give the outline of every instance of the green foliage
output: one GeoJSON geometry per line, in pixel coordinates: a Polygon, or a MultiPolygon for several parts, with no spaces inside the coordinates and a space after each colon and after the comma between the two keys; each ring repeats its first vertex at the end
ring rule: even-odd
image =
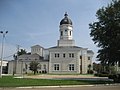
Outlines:
{"type": "Polygon", "coordinates": [[[25,49],[19,49],[21,50],[17,52],[18,56],[22,55],[27,53],[25,49]]]}
{"type": "Polygon", "coordinates": [[[93,74],[93,70],[88,70],[87,73],[89,74],[93,74]]]}
{"type": "Polygon", "coordinates": [[[89,71],[90,70],[92,66],[91,65],[90,63],[88,66],[89,71]]]}
{"type": "Polygon", "coordinates": [[[108,77],[109,75],[110,74],[105,74],[99,73],[101,74],[94,74],[95,76],[102,77],[108,77]]]}
{"type": "Polygon", "coordinates": [[[120,74],[112,74],[111,75],[110,74],[108,78],[110,79],[113,79],[115,83],[120,83],[120,74]]]}
{"type": "Polygon", "coordinates": [[[93,63],[93,70],[98,74],[115,74],[116,72],[116,66],[109,65],[107,64],[100,63],[96,64],[98,63],[93,63]]]}
{"type": "Polygon", "coordinates": [[[90,37],[91,35],[92,39],[96,45],[102,49],[99,49],[97,58],[99,58],[97,59],[103,63],[107,63],[112,64],[117,61],[120,61],[120,0],[114,0],[113,2],[106,7],[103,7],[97,11],[96,16],[98,20],[99,21],[89,24],[89,28],[91,29],[90,37]]]}
{"type": "Polygon", "coordinates": [[[36,61],[32,61],[30,64],[30,67],[29,67],[31,71],[35,72],[33,73],[36,74],[38,68],[38,64],[40,64],[36,61]]]}
{"type": "Polygon", "coordinates": [[[91,70],[91,66],[92,68],[91,64],[88,65],[88,69],[87,73],[89,74],[93,74],[93,70],[91,70]]]}
{"type": "Polygon", "coordinates": [[[27,53],[25,49],[19,49],[21,50],[17,52],[17,55],[14,54],[13,57],[15,61],[16,59],[18,58],[16,57],[24,54],[28,54],[27,53]]]}
{"type": "Polygon", "coordinates": [[[100,73],[101,71],[102,66],[99,62],[99,64],[95,63],[93,63],[93,69],[96,73],[100,73]]]}

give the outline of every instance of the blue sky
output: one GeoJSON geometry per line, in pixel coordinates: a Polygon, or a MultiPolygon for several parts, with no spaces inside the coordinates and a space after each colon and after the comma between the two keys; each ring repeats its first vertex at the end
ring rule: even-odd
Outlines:
{"type": "MultiPolygon", "coordinates": [[[[0,0],[0,31],[5,31],[3,30],[10,32],[6,35],[5,42],[4,53],[4,57],[6,57],[12,55],[16,52],[16,45],[20,45],[21,47],[22,48],[28,50],[26,51],[30,51],[30,47],[34,45],[38,44],[46,48],[47,48],[58,45],[57,44],[57,40],[59,39],[59,24],[61,20],[64,16],[64,13],[67,12],[73,23],[73,27],[74,31],[73,33],[73,37],[76,43],[76,45],[81,47],[90,49],[94,51],[96,57],[96,53],[98,49],[91,39],[90,34],[89,36],[90,31],[89,27],[89,23],[90,23],[97,20],[96,19],[95,15],[97,10],[102,7],[107,5],[112,0],[0,0]]],[[[0,34],[0,45],[1,45],[2,36],[0,34]]],[[[0,51],[1,51],[1,47],[0,46],[0,51]]],[[[11,59],[9,58],[4,58],[7,59],[11,59]]]]}

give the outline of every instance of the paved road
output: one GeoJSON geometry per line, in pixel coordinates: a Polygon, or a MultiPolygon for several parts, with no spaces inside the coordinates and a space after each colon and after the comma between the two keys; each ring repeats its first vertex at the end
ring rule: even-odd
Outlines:
{"type": "Polygon", "coordinates": [[[57,87],[52,88],[54,87],[51,88],[0,88],[0,90],[120,90],[120,85],[115,85],[117,86],[111,85],[113,86],[87,86],[73,87],[64,87],[60,88],[59,86],[59,88],[57,87]]]}

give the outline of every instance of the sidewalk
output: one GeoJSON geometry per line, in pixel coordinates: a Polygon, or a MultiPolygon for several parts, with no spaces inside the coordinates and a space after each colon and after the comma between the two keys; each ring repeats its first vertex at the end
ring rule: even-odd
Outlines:
{"type": "Polygon", "coordinates": [[[96,77],[93,75],[55,75],[41,74],[43,75],[38,75],[28,76],[24,76],[24,78],[29,78],[42,79],[63,79],[67,80],[65,79],[76,80],[106,80],[104,81],[109,80],[111,80],[107,78],[109,77],[96,77]]]}

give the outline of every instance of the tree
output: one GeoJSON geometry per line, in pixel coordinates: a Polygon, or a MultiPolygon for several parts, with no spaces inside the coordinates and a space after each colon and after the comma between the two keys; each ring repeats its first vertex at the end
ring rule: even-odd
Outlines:
{"type": "Polygon", "coordinates": [[[101,60],[101,63],[105,64],[109,64],[114,65],[114,63],[120,61],[120,0],[115,0],[113,1],[109,4],[108,5],[107,7],[103,7],[97,11],[96,16],[98,20],[99,21],[94,22],[90,24],[89,23],[89,27],[91,30],[90,37],[91,35],[92,39],[97,46],[101,48],[98,50],[98,54],[97,57],[100,62],[101,60]]]}
{"type": "Polygon", "coordinates": [[[31,71],[35,72],[33,73],[36,74],[38,68],[38,64],[40,64],[36,61],[32,61],[30,64],[30,67],[29,67],[31,71]]]}
{"type": "Polygon", "coordinates": [[[90,69],[91,71],[91,67],[92,67],[90,63],[88,66],[89,71],[90,69]]]}
{"type": "Polygon", "coordinates": [[[100,63],[98,64],[94,62],[93,65],[93,70],[97,73],[101,73],[101,71],[102,67],[100,63]]]}
{"type": "Polygon", "coordinates": [[[17,52],[18,57],[19,56],[24,54],[28,54],[27,53],[25,49],[19,49],[21,50],[17,52]]]}
{"type": "Polygon", "coordinates": [[[90,63],[88,66],[88,74],[93,74],[93,70],[91,70],[92,66],[90,63]]]}
{"type": "Polygon", "coordinates": [[[18,58],[16,57],[24,54],[28,54],[27,53],[25,49],[19,49],[21,50],[17,52],[17,55],[14,54],[13,57],[15,60],[18,58]]]}

